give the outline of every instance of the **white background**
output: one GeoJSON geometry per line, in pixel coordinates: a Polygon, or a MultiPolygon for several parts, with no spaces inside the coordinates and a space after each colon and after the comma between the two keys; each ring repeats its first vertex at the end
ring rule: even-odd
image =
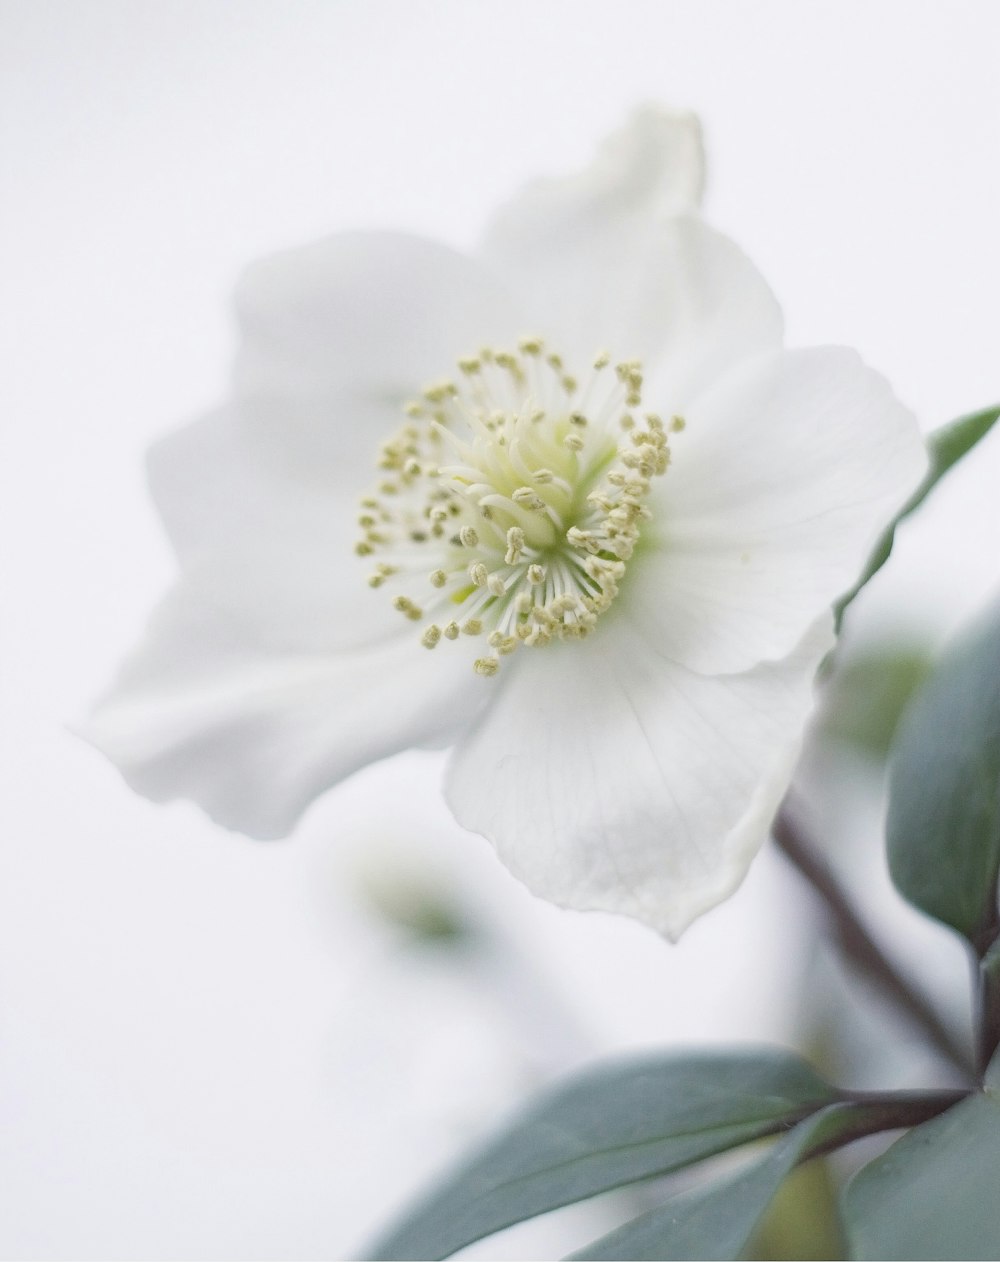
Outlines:
{"type": "MultiPolygon", "coordinates": [[[[652,1043],[780,1036],[792,1027],[780,992],[796,973],[797,890],[765,855],[738,896],[671,949],[634,924],[561,913],[535,903],[504,874],[482,842],[457,831],[438,801],[438,758],[409,756],[364,773],[317,805],[292,841],[265,847],[220,832],[190,806],[152,807],[128,793],[116,773],[66,729],[105,685],[173,569],[143,486],[142,452],[153,437],[209,405],[223,393],[233,338],[226,299],[240,266],[257,255],[344,227],[401,226],[471,247],[491,206],[528,177],[576,167],[639,100],[695,107],[705,120],[711,165],[708,214],[754,257],[784,303],[791,343],[847,342],[885,372],[928,428],[999,396],[1000,9],[988,0],[747,3],[420,2],[22,0],[0,4],[0,282],[2,286],[0,619],[0,1253],[26,1257],[319,1257],[350,1254],[403,1195],[538,1079],[604,1050],[652,1043]],[[489,959],[412,951],[370,904],[390,880],[449,897],[492,928],[500,944],[489,959]]],[[[859,614],[857,632],[895,622],[938,638],[998,587],[1000,442],[993,440],[942,489],[859,614]]],[[[479,1248],[477,1257],[563,1252],[606,1225],[599,1209],[479,1248]]]]}

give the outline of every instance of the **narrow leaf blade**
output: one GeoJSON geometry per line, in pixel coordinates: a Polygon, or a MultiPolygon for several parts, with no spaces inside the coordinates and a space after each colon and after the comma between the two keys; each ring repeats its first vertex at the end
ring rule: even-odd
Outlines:
{"type": "Polygon", "coordinates": [[[767,1155],[733,1176],[681,1194],[572,1255],[573,1259],[586,1260],[622,1259],[738,1259],[788,1174],[807,1154],[858,1132],[859,1106],[835,1104],[798,1125],[772,1146],[767,1155]]]}
{"type": "Polygon", "coordinates": [[[775,1050],[659,1056],[594,1068],[542,1098],[466,1165],[462,1166],[364,1255],[372,1259],[443,1258],[477,1239],[524,1219],[634,1181],[663,1174],[779,1130],[837,1099],[836,1092],[796,1056],[775,1050]]]}
{"type": "Polygon", "coordinates": [[[846,609],[862,589],[886,562],[892,553],[897,525],[918,508],[948,470],[986,435],[1000,417],[1000,406],[992,406],[961,418],[935,431],[928,439],[929,468],[921,484],[879,538],[857,583],[834,607],[838,631],[846,609]]]}
{"type": "Polygon", "coordinates": [[[1000,610],[998,606],[947,651],[902,718],[890,760],[887,837],[890,872],[897,888],[913,905],[957,930],[976,944],[995,921],[997,879],[1000,868],[1000,610]]]}

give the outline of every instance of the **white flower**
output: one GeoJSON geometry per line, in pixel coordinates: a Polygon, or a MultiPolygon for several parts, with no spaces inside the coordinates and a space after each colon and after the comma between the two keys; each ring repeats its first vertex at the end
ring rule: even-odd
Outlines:
{"type": "Polygon", "coordinates": [[[262,838],[286,834],[316,796],[360,767],[408,747],[453,745],[445,791],[458,821],[492,840],[505,864],[536,893],[565,906],[628,913],[672,937],[735,888],[763,840],[790,778],[811,706],[814,671],[833,643],[830,603],[854,581],[880,528],[920,479],[926,460],[915,422],[880,379],[844,348],[783,351],[781,314],[765,283],[738,249],[697,217],[703,166],[696,119],[647,109],[606,142],[588,171],[527,189],[495,218],[476,259],[407,235],[345,234],[258,263],[245,274],[236,297],[242,337],[231,397],[217,412],[162,442],[151,454],[152,487],[179,553],[183,573],[87,731],[137,790],[158,800],[190,796],[222,824],[262,838]]]}

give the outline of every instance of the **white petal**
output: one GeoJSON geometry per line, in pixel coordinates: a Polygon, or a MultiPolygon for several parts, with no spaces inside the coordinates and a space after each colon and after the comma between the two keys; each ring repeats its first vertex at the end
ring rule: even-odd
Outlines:
{"type": "Polygon", "coordinates": [[[621,245],[637,218],[686,213],[698,208],[704,184],[704,158],[700,125],[694,114],[646,107],[636,111],[623,127],[605,139],[589,167],[569,177],[541,179],[529,185],[497,212],[485,236],[485,253],[524,272],[545,259],[553,249],[570,251],[582,257],[594,249],[605,255],[621,245]]]}
{"type": "Polygon", "coordinates": [[[735,243],[692,216],[649,227],[644,243],[637,240],[628,281],[629,307],[623,306],[623,324],[633,329],[632,341],[647,370],[645,404],[668,416],[685,410],[690,400],[715,384],[744,359],[781,348],[783,340],[783,317],[776,299],[755,266],[735,243]]]}
{"type": "Polygon", "coordinates": [[[744,366],[686,409],[687,428],[672,440],[674,461],[658,486],[644,552],[634,561],[621,599],[665,655],[700,673],[732,673],[788,654],[817,616],[856,580],[880,532],[923,477],[928,457],[914,417],[894,396],[883,378],[866,367],[854,352],[836,347],[766,356],[744,366]]]}
{"type": "Polygon", "coordinates": [[[457,358],[477,350],[484,342],[510,345],[526,325],[511,295],[484,266],[439,243],[392,233],[346,233],[252,264],[239,283],[236,303],[243,335],[233,383],[242,424],[266,457],[304,477],[342,482],[367,474],[378,439],[400,423],[400,406],[429,382],[454,373],[457,358]]]}
{"type": "Polygon", "coordinates": [[[133,789],[157,801],[189,797],[221,824],[262,839],[287,835],[305,809],[322,792],[357,769],[410,746],[435,746],[449,742],[489,698],[492,685],[471,672],[472,645],[456,644],[434,653],[422,648],[411,627],[391,641],[341,654],[264,653],[247,633],[205,605],[186,588],[179,588],[157,611],[144,641],[81,734],[115,762],[133,789]]]}
{"type": "Polygon", "coordinates": [[[365,481],[347,491],[298,478],[262,463],[244,442],[238,416],[229,407],[161,439],[148,454],[149,475],[154,496],[187,573],[186,582],[202,603],[229,617],[260,647],[276,651],[323,651],[380,640],[399,631],[400,618],[383,592],[375,592],[366,584],[371,565],[354,555],[353,544],[358,534],[357,503],[365,481]]]}
{"type": "Polygon", "coordinates": [[[618,357],[640,356],[648,368],[661,363],[674,408],[682,406],[692,385],[739,357],[781,343],[781,314],[766,284],[738,248],[694,218],[703,178],[700,131],[694,117],[646,111],[606,141],[591,167],[576,177],[534,185],[499,215],[484,243],[484,254],[525,298],[538,331],[577,365],[604,347],[618,357]]]}
{"type": "Polygon", "coordinates": [[[447,781],[447,797],[461,824],[491,839],[504,863],[537,894],[566,907],[617,912],[638,918],[675,940],[693,920],[733,892],[763,841],[789,782],[812,701],[812,682],[817,666],[834,641],[829,614],[810,631],[789,659],[738,676],[709,679],[672,664],[623,618],[581,643],[563,643],[521,653],[489,710],[453,753],[447,781]]]}

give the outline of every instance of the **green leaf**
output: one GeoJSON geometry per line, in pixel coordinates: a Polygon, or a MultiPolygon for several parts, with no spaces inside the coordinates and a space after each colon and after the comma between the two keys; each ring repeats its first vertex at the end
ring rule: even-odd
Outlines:
{"type": "Polygon", "coordinates": [[[1000,608],[994,609],[948,650],[901,720],[890,761],[887,836],[890,872],[899,892],[918,908],[958,930],[981,948],[995,923],[997,880],[1000,867],[1000,608]]]}
{"type": "Polygon", "coordinates": [[[990,1089],[971,1097],[902,1137],[881,1157],[862,1169],[845,1191],[844,1215],[852,1256],[863,1259],[1000,1259],[1000,1098],[990,1089]]]}
{"type": "Polygon", "coordinates": [[[880,761],[886,757],[901,716],[915,691],[927,676],[931,663],[928,649],[909,643],[885,643],[877,645],[862,646],[838,657],[832,674],[825,683],[822,707],[815,735],[853,746],[860,752],[880,761]]]}
{"type": "Polygon", "coordinates": [[[828,1262],[846,1257],[846,1243],[840,1222],[839,1185],[829,1161],[819,1158],[797,1167],[782,1184],[762,1220],[756,1229],[743,1256],[754,1262],[828,1262]]]}
{"type": "Polygon", "coordinates": [[[844,612],[860,591],[887,561],[891,553],[898,524],[920,506],[937,483],[953,465],[986,435],[1000,416],[1000,406],[993,406],[959,419],[933,432],[928,438],[929,467],[924,479],[880,537],[871,554],[861,577],[856,584],[835,606],[836,622],[839,630],[844,612]]]}
{"type": "Polygon", "coordinates": [[[837,1093],[796,1056],[776,1050],[650,1057],[593,1068],[543,1097],[470,1162],[462,1166],[363,1256],[375,1259],[440,1259],[478,1239],[524,1219],[628,1183],[669,1172],[785,1128],[837,1099],[837,1093]]]}
{"type": "Polygon", "coordinates": [[[813,1152],[838,1144],[864,1131],[865,1105],[837,1104],[800,1123],[772,1147],[765,1157],[733,1176],[680,1194],[571,1256],[575,1259],[739,1259],[783,1182],[796,1165],[813,1152]]]}

